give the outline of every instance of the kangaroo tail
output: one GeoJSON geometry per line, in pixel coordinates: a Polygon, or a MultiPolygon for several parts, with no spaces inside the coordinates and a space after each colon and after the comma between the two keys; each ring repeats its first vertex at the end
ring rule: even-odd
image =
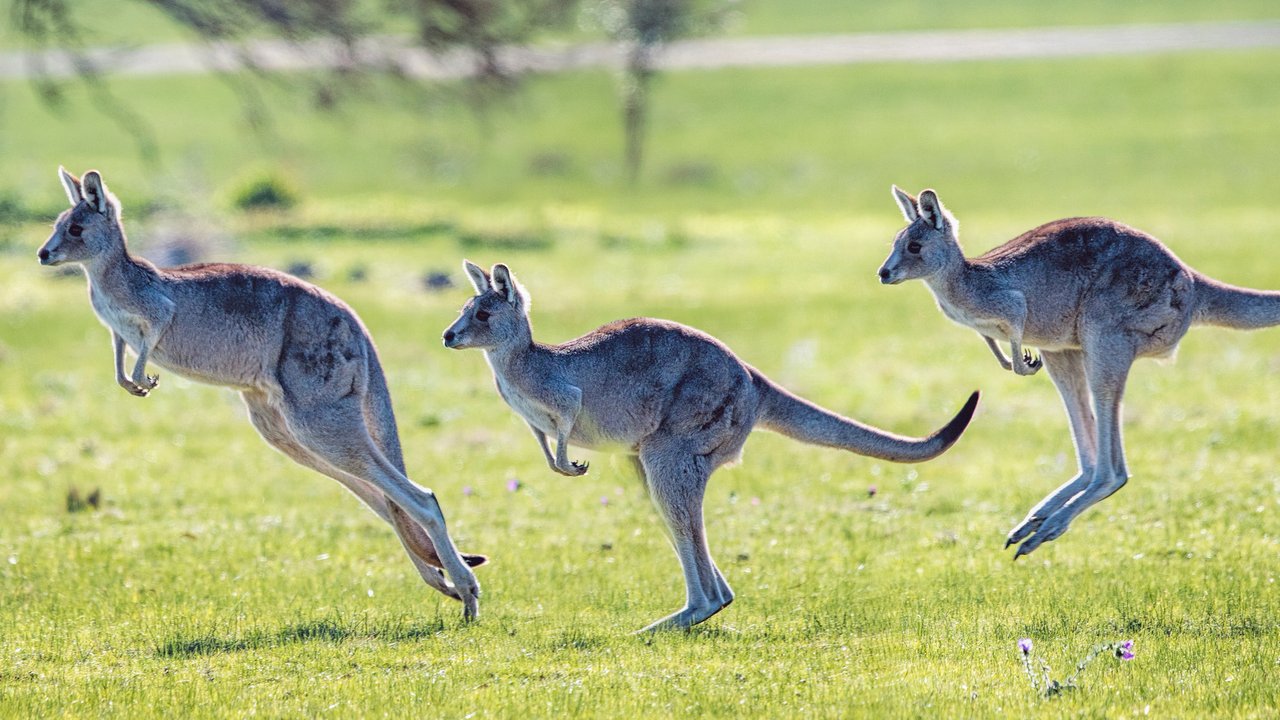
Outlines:
{"type": "Polygon", "coordinates": [[[1234,286],[1194,273],[1195,301],[1192,319],[1194,323],[1241,329],[1254,329],[1280,325],[1280,292],[1256,290],[1234,286]]]}
{"type": "Polygon", "coordinates": [[[950,448],[965,430],[975,411],[980,394],[975,390],[958,414],[942,428],[925,438],[913,438],[898,435],[863,424],[824,409],[789,392],[753,369],[753,379],[761,399],[758,421],[762,427],[805,443],[848,450],[863,455],[896,462],[920,462],[934,458],[950,448]]]}

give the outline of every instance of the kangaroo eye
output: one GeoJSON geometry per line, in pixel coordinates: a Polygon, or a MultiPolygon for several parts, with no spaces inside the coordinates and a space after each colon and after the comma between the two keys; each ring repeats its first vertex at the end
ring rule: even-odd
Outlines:
{"type": "Polygon", "coordinates": [[[921,244],[916,241],[912,241],[908,243],[907,248],[908,252],[915,254],[919,254],[922,248],[921,244]]]}
{"type": "Polygon", "coordinates": [[[68,234],[74,237],[80,237],[83,231],[83,227],[78,224],[73,224],[67,230],[68,234]]]}
{"type": "Polygon", "coordinates": [[[487,322],[491,314],[488,311],[480,310],[475,313],[475,317],[477,321],[482,322],[487,322]]]}

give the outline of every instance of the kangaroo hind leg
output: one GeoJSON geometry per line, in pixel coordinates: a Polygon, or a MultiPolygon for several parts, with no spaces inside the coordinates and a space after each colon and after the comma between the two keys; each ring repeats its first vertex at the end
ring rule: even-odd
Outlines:
{"type": "Polygon", "coordinates": [[[1071,498],[1045,520],[1038,530],[1019,547],[1015,557],[1030,553],[1043,543],[1051,541],[1065,533],[1072,521],[1085,510],[1119,490],[1127,482],[1128,476],[1124,455],[1121,422],[1122,399],[1130,367],[1136,356],[1133,346],[1121,341],[1102,343],[1101,353],[1085,348],[1085,365],[1097,423],[1097,461],[1085,488],[1071,498]]]}
{"type": "Polygon", "coordinates": [[[350,394],[328,402],[304,403],[286,398],[281,408],[289,427],[301,445],[325,462],[370,484],[384,495],[387,503],[399,506],[424,530],[455,590],[464,603],[464,617],[474,618],[478,611],[479,586],[474,574],[462,559],[448,534],[443,513],[433,493],[414,484],[383,455],[371,436],[357,395],[350,394]]]}
{"type": "MultiPolygon", "coordinates": [[[[391,400],[380,365],[375,356],[370,358],[370,376],[362,404],[366,426],[376,446],[398,472],[408,477],[391,400]]],[[[386,502],[389,517],[384,518],[393,525],[406,549],[415,560],[415,566],[419,558],[436,569],[435,576],[440,575],[438,569],[443,567],[436,551],[425,531],[418,525],[397,504],[386,502]]],[[[462,556],[467,565],[474,567],[487,563],[487,556],[463,553],[462,556]]],[[[436,587],[424,574],[424,580],[436,587]]],[[[420,575],[425,571],[419,566],[420,575]]]]}
{"type": "Polygon", "coordinates": [[[1025,519],[1009,532],[1005,547],[1019,543],[1038,529],[1044,521],[1087,486],[1097,461],[1097,425],[1092,406],[1083,355],[1080,350],[1041,352],[1042,360],[1061,397],[1068,419],[1078,460],[1078,472],[1076,476],[1053,491],[1030,510],[1025,519]]]}
{"type": "Polygon", "coordinates": [[[686,587],[686,603],[682,609],[645,627],[642,632],[688,628],[707,619],[732,602],[734,595],[711,557],[706,537],[702,509],[703,498],[712,467],[706,457],[697,455],[675,443],[664,443],[657,446],[641,447],[640,464],[651,499],[664,521],[674,550],[681,565],[686,587]]]}
{"type": "Polygon", "coordinates": [[[441,563],[425,532],[415,522],[414,529],[403,529],[397,516],[404,517],[403,511],[386,500],[385,496],[369,483],[328,463],[309,451],[292,433],[283,414],[260,393],[242,393],[252,423],[262,437],[273,447],[300,464],[336,480],[368,506],[382,519],[392,525],[421,577],[430,587],[455,600],[462,600],[454,588],[450,586],[440,569],[441,563]]]}
{"type": "MultiPolygon", "coordinates": [[[[735,597],[733,590],[717,566],[712,561],[711,565],[714,575],[715,586],[713,590],[707,592],[708,597],[721,604],[722,609],[732,603],[735,597]]],[[[630,456],[637,474],[643,485],[645,491],[657,508],[657,502],[654,498],[653,492],[645,471],[643,464],[638,456],[630,456]]],[[[662,528],[669,541],[674,549],[676,541],[670,526],[664,522],[662,528]]]]}

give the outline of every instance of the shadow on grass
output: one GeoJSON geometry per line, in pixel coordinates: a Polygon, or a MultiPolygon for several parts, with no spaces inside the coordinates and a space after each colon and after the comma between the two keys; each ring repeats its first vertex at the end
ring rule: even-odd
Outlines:
{"type": "Polygon", "coordinates": [[[454,223],[447,221],[437,221],[418,224],[382,226],[365,226],[315,225],[311,226],[289,225],[276,226],[260,232],[285,240],[321,241],[344,237],[357,238],[367,240],[395,240],[416,239],[424,236],[446,234],[453,234],[456,230],[454,223]]]}
{"type": "Polygon", "coordinates": [[[502,230],[461,229],[453,222],[445,220],[426,223],[382,226],[302,225],[279,225],[257,231],[256,235],[289,241],[315,241],[320,242],[337,239],[383,240],[388,241],[413,240],[434,236],[453,236],[460,247],[467,249],[483,248],[509,250],[544,251],[554,246],[554,238],[546,230],[525,228],[502,230]]]}
{"type": "Polygon", "coordinates": [[[324,642],[335,644],[354,639],[370,639],[387,642],[416,640],[433,636],[446,629],[442,617],[427,622],[374,624],[359,621],[350,623],[328,619],[291,624],[275,631],[256,630],[240,636],[219,636],[215,634],[191,634],[179,633],[156,648],[155,652],[159,657],[180,658],[272,648],[301,643],[324,642]]]}

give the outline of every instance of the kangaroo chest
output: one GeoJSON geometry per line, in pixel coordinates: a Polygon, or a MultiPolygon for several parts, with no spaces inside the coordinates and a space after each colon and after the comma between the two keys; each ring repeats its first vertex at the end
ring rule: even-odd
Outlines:
{"type": "Polygon", "coordinates": [[[999,340],[1009,340],[1006,325],[997,319],[981,317],[971,312],[964,307],[935,292],[935,297],[938,305],[943,314],[955,323],[975,330],[986,336],[999,340]]]}
{"type": "Polygon", "coordinates": [[[127,344],[135,350],[142,346],[142,339],[144,334],[145,322],[143,318],[126,310],[104,293],[99,290],[96,285],[90,284],[90,295],[91,305],[95,314],[104,325],[123,338],[127,344]]]}
{"type": "Polygon", "coordinates": [[[530,398],[511,382],[499,375],[495,375],[496,384],[500,395],[511,408],[531,425],[545,433],[554,435],[556,431],[551,414],[530,398]]]}
{"type": "Polygon", "coordinates": [[[633,446],[634,442],[626,438],[609,437],[593,420],[591,416],[584,407],[572,418],[562,418],[526,393],[522,392],[516,384],[495,374],[499,394],[512,409],[534,428],[553,438],[557,437],[563,429],[560,425],[561,421],[573,423],[568,440],[574,445],[589,449],[610,451],[614,450],[625,451],[633,446]]]}

